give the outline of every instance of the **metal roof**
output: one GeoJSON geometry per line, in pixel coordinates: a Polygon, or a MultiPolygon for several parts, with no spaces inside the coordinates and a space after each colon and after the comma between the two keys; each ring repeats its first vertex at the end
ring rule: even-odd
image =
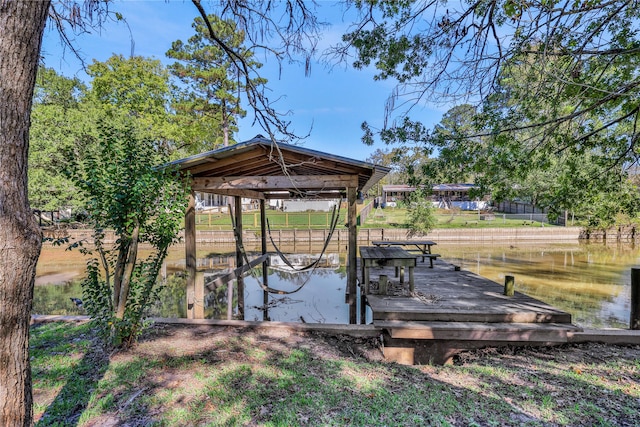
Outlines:
{"type": "Polygon", "coordinates": [[[355,186],[359,191],[366,192],[390,171],[390,168],[309,149],[300,146],[282,143],[276,143],[259,135],[248,141],[174,161],[167,165],[177,166],[181,171],[191,175],[193,182],[192,188],[196,191],[251,197],[261,195],[265,198],[310,197],[337,197],[337,192],[343,192],[347,186],[355,186]]]}

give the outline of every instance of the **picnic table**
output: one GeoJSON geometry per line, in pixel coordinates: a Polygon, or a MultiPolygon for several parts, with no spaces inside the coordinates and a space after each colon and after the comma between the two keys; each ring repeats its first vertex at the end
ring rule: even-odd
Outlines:
{"type": "Polygon", "coordinates": [[[362,273],[363,282],[365,287],[365,291],[368,295],[369,290],[370,272],[370,267],[384,267],[391,266],[396,267],[396,276],[400,275],[400,283],[404,284],[404,268],[408,268],[409,276],[409,287],[410,291],[414,292],[414,268],[416,265],[416,257],[401,248],[395,247],[361,247],[360,250],[362,273]]]}
{"type": "Polygon", "coordinates": [[[370,242],[375,246],[384,247],[391,247],[396,246],[414,248],[407,251],[416,253],[420,256],[422,256],[422,262],[424,262],[426,257],[430,259],[430,268],[433,268],[433,261],[439,257],[439,254],[433,254],[430,247],[437,245],[436,242],[429,240],[379,240],[370,242]]]}

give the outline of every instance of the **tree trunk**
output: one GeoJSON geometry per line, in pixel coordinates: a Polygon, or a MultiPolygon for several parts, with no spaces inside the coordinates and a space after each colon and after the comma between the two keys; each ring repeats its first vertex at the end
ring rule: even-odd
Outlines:
{"type": "Polygon", "coordinates": [[[128,298],[131,280],[137,259],[138,248],[140,227],[136,220],[135,228],[132,233],[131,241],[129,246],[127,259],[123,269],[122,280],[120,288],[120,294],[118,300],[118,305],[114,308],[117,310],[115,317],[120,320],[124,319],[124,316],[128,298]]]}
{"type": "Polygon", "coordinates": [[[30,119],[30,112],[43,32],[50,2],[46,0],[38,1],[0,1],[0,266],[0,426],[30,426],[32,422],[32,399],[28,341],[35,269],[41,246],[41,233],[36,220],[30,209],[27,196],[27,167],[30,119]]]}

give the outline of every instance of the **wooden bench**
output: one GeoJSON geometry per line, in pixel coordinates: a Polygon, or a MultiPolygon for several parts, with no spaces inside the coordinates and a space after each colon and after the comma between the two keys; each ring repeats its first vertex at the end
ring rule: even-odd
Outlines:
{"type": "Polygon", "coordinates": [[[431,246],[437,245],[437,243],[429,240],[382,240],[378,241],[372,241],[371,243],[376,246],[383,247],[387,247],[398,246],[407,248],[406,251],[412,254],[422,257],[422,262],[424,262],[426,257],[429,257],[430,261],[430,267],[433,268],[433,260],[441,256],[439,255],[431,256],[431,246]]]}
{"type": "Polygon", "coordinates": [[[442,256],[439,254],[434,254],[428,253],[430,254],[423,254],[423,261],[425,257],[429,258],[430,263],[430,267],[428,268],[433,268],[433,264],[434,260],[442,256]]]}
{"type": "Polygon", "coordinates": [[[371,267],[396,267],[396,275],[400,275],[400,283],[404,285],[404,269],[407,268],[409,273],[409,291],[414,292],[414,268],[416,265],[416,258],[401,248],[391,247],[361,247],[360,249],[363,284],[365,288],[365,293],[369,294],[370,270],[371,267]]]}

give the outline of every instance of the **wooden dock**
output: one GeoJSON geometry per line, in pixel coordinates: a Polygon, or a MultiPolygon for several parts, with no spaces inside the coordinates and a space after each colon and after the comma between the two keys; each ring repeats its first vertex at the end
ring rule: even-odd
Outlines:
{"type": "Polygon", "coordinates": [[[415,291],[411,293],[406,284],[401,286],[393,268],[378,267],[370,269],[370,291],[366,298],[366,304],[372,309],[373,324],[383,332],[385,358],[405,364],[446,363],[457,353],[463,350],[488,346],[517,345],[550,345],[566,343],[569,335],[582,329],[571,324],[571,315],[545,303],[518,292],[512,297],[503,295],[505,286],[468,271],[461,270],[443,260],[436,261],[433,268],[429,268],[429,262],[423,262],[419,258],[414,271],[415,291]],[[391,283],[387,295],[377,294],[377,283],[379,275],[387,275],[391,283]]]}

